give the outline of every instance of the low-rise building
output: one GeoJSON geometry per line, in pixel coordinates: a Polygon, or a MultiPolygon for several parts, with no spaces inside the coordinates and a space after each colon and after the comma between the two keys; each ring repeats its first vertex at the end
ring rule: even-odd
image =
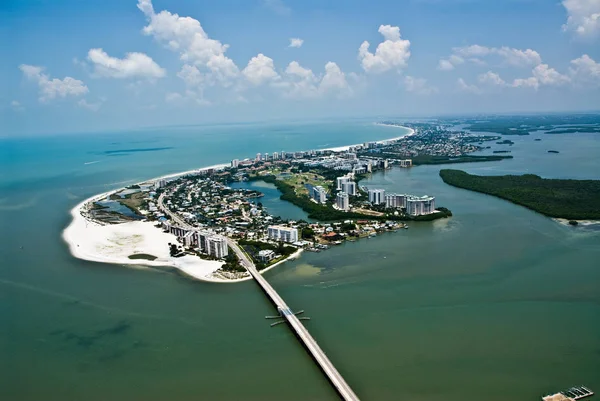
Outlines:
{"type": "Polygon", "coordinates": [[[275,252],[272,250],[261,250],[260,252],[259,250],[258,257],[259,261],[266,263],[272,260],[275,256],[275,252]]]}

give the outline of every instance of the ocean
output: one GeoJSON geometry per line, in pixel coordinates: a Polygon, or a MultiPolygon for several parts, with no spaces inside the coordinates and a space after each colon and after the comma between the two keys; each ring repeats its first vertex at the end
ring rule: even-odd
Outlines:
{"type": "MultiPolygon", "coordinates": [[[[0,140],[0,244],[0,399],[5,400],[335,400],[338,396],[286,326],[270,327],[264,317],[275,311],[255,283],[218,284],[193,281],[167,269],[141,269],[82,261],[72,257],[60,234],[70,221],[69,210],[86,197],[154,177],[273,152],[328,148],[400,136],[402,128],[376,126],[365,120],[323,122],[173,127],[133,131],[0,140]]],[[[436,204],[453,210],[453,218],[427,223],[412,223],[408,229],[302,256],[264,274],[289,305],[311,317],[306,326],[362,400],[528,400],[578,384],[600,391],[600,231],[583,227],[569,227],[504,200],[444,185],[437,173],[442,166],[424,166],[377,173],[361,183],[396,192],[436,196],[436,204]]],[[[596,134],[545,135],[541,132],[513,139],[512,160],[452,166],[477,174],[535,173],[545,177],[599,179],[600,136],[596,134]]],[[[263,188],[265,208],[286,218],[303,218],[305,212],[278,199],[275,188],[263,188]]]]}

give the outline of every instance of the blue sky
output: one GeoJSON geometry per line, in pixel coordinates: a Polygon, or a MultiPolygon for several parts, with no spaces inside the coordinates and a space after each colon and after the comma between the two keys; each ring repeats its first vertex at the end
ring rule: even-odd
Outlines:
{"type": "Polygon", "coordinates": [[[206,1],[176,0],[7,0],[0,4],[1,63],[0,136],[69,132],[85,132],[168,125],[287,119],[299,120],[329,117],[408,116],[494,112],[588,111],[600,109],[600,0],[354,0],[334,1],[306,0],[232,0],[206,1]]]}

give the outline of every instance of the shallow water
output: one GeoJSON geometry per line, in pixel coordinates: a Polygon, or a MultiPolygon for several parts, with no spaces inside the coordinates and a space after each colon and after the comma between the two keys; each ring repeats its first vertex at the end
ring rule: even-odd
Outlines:
{"type": "MultiPolygon", "coordinates": [[[[332,123],[317,125],[204,127],[117,134],[13,140],[0,143],[0,205],[2,256],[0,272],[0,399],[13,400],[307,400],[338,399],[326,380],[286,326],[270,327],[264,317],[274,310],[253,282],[223,285],[191,281],[171,272],[92,263],[73,259],[59,235],[69,221],[69,210],[79,201],[94,194],[156,176],[267,152],[337,146],[396,136],[397,128],[375,127],[367,123],[332,123]],[[172,147],[172,149],[134,152],[118,157],[101,154],[107,150],[172,147]]],[[[312,318],[307,327],[362,399],[469,400],[539,399],[542,394],[579,384],[600,390],[600,233],[566,226],[500,199],[447,186],[438,178],[439,165],[376,174],[365,183],[396,192],[436,195],[438,205],[450,208],[455,217],[430,223],[412,223],[409,229],[331,248],[328,252],[308,253],[265,274],[292,308],[303,309],[312,318]]],[[[575,134],[558,136],[539,134],[543,141],[534,143],[535,136],[512,138],[514,160],[454,166],[478,174],[533,173],[546,177],[599,178],[600,135],[575,134]],[[561,154],[546,154],[548,149],[559,149],[561,154]]],[[[280,202],[274,192],[262,203],[283,213],[304,213],[280,202]]]]}

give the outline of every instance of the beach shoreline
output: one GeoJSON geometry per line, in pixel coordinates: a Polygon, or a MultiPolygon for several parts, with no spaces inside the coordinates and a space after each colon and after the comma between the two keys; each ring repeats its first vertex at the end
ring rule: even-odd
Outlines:
{"type": "MultiPolygon", "coordinates": [[[[80,202],[70,210],[71,222],[62,232],[62,238],[66,243],[72,256],[83,260],[102,263],[116,264],[139,268],[148,267],[173,267],[186,276],[203,281],[217,283],[234,283],[251,280],[251,276],[230,279],[222,277],[227,274],[218,271],[223,263],[215,261],[205,260],[195,256],[188,255],[178,258],[171,257],[168,253],[168,243],[178,243],[175,235],[163,232],[151,222],[141,221],[102,225],[85,216],[87,210],[85,206],[121,191],[126,188],[118,188],[103,193],[94,195],[80,202]],[[138,259],[129,259],[129,255],[146,254],[154,256],[156,260],[138,259]]],[[[147,185],[163,179],[170,179],[213,169],[222,169],[230,164],[217,164],[181,172],[168,174],[138,182],[137,186],[143,184],[147,185]]],[[[299,249],[290,256],[262,270],[261,274],[274,268],[286,262],[300,257],[303,250],[299,249]]],[[[407,134],[401,136],[374,142],[379,143],[394,141],[410,135],[414,135],[415,131],[407,127],[400,127],[410,130],[407,134]]],[[[345,151],[352,147],[361,145],[354,144],[335,148],[321,149],[337,152],[345,151]]]]}

